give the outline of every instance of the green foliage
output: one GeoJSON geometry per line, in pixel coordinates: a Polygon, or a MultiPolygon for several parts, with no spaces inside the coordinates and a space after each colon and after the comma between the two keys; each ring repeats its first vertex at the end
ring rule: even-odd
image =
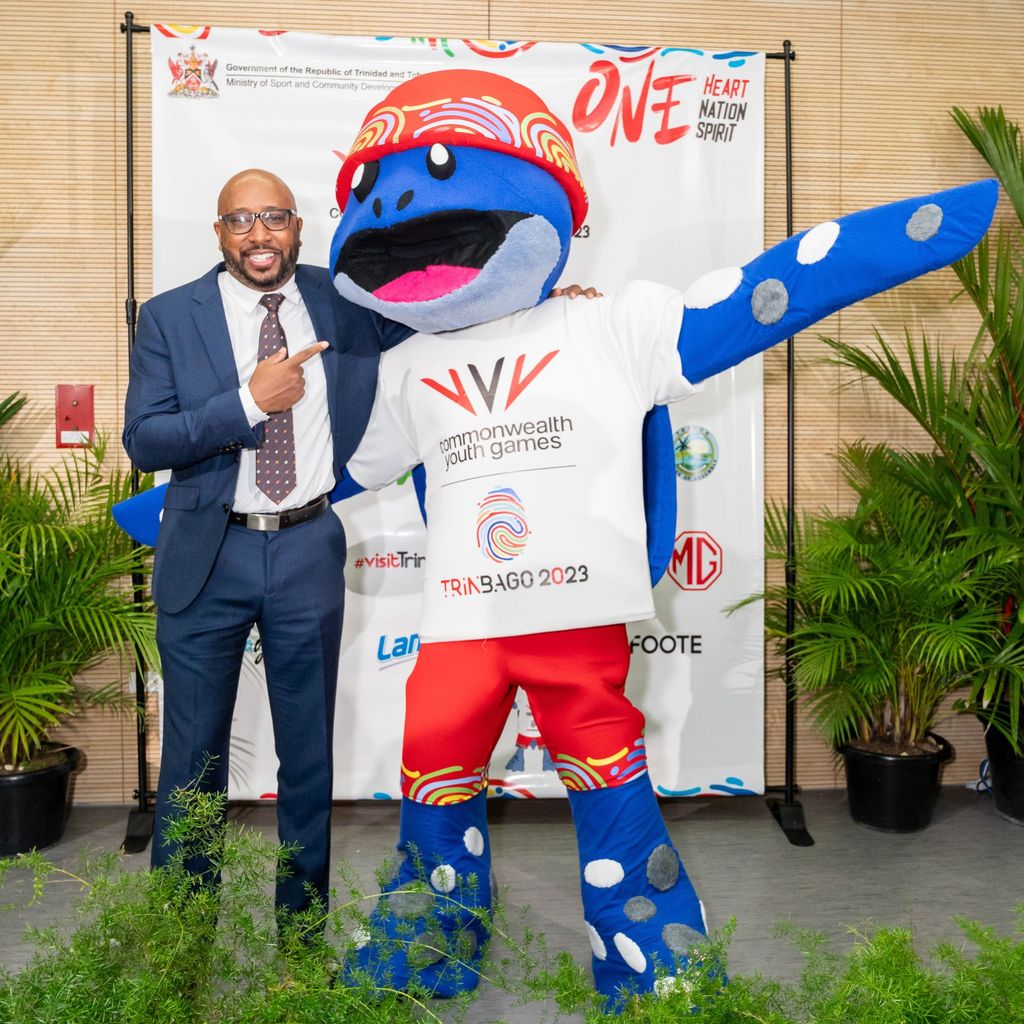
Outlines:
{"type": "MultiPolygon", "coordinates": [[[[766,630],[781,642],[791,641],[796,683],[824,737],[834,746],[857,741],[900,752],[919,746],[933,725],[945,696],[989,675],[1003,652],[1001,599],[1011,579],[1015,553],[1000,537],[985,532],[962,536],[951,494],[956,491],[956,480],[942,478],[940,460],[934,456],[901,456],[884,446],[850,445],[839,458],[844,477],[858,498],[851,514],[822,512],[805,518],[797,533],[795,583],[765,589],[766,630]],[[918,478],[942,479],[950,493],[927,495],[918,478]],[[787,598],[795,600],[795,627],[787,632],[787,598]]],[[[769,558],[786,558],[786,523],[784,513],[773,505],[766,518],[766,545],[769,558]]]]}
{"type": "MultiPolygon", "coordinates": [[[[149,665],[156,665],[155,618],[148,602],[135,600],[131,574],[137,574],[141,594],[148,570],[143,555],[113,521],[109,507],[130,494],[130,475],[108,473],[104,466],[107,445],[102,439],[94,447],[77,451],[48,476],[37,475],[9,456],[0,461],[0,597],[4,611],[0,619],[0,765],[23,765],[38,755],[53,728],[85,706],[123,704],[117,683],[96,690],[78,687],[75,677],[110,653],[131,647],[140,651],[149,665]]],[[[21,406],[9,399],[0,405],[0,411],[21,406]]]]}
{"type": "MultiPolygon", "coordinates": [[[[629,1000],[620,1016],[607,1015],[589,987],[587,974],[564,953],[556,961],[554,970],[541,974],[536,983],[552,990],[561,1011],[582,1013],[587,1024],[615,1021],[625,1024],[674,1024],[691,1018],[707,1024],[926,1024],[1024,1024],[1024,905],[1019,910],[1018,936],[1002,936],[975,922],[957,919],[966,942],[939,944],[931,958],[920,956],[914,949],[911,932],[901,927],[883,928],[870,935],[853,931],[854,941],[844,953],[837,953],[824,935],[780,927],[804,954],[805,965],[797,983],[783,983],[759,976],[733,976],[723,988],[714,976],[695,968],[686,970],[665,997],[651,994],[629,1000]]],[[[721,935],[704,948],[705,959],[723,962],[734,925],[731,921],[721,935]]]]}
{"type": "Polygon", "coordinates": [[[0,428],[6,423],[24,406],[27,401],[27,396],[19,393],[15,392],[0,400],[0,428]]]}
{"type": "Polygon", "coordinates": [[[1007,120],[1001,106],[997,108],[982,107],[978,109],[977,116],[973,117],[961,108],[954,107],[951,113],[957,124],[992,169],[1010,199],[1019,221],[1024,224],[1024,190],[1021,170],[1024,165],[1024,145],[1018,125],[1007,120]]]}
{"type": "MultiPolygon", "coordinates": [[[[112,855],[98,858],[74,872],[57,867],[35,852],[0,862],[0,885],[30,880],[29,902],[44,899],[50,886],[72,884],[82,891],[76,922],[35,934],[36,954],[18,974],[0,971],[0,1019],[6,1024],[210,1024],[435,1024],[463,1019],[473,997],[434,1002],[427,993],[349,986],[336,981],[338,963],[353,950],[353,935],[366,924],[364,910],[376,899],[352,883],[332,897],[335,910],[300,915],[278,930],[271,885],[289,855],[248,828],[224,824],[225,796],[189,791],[177,795],[183,814],[173,827],[180,851],[167,868],[126,872],[112,855]],[[184,856],[207,856],[220,880],[218,887],[200,886],[184,869],[184,856]]],[[[693,1017],[708,1024],[1024,1024],[1024,938],[1000,935],[976,922],[958,921],[965,941],[939,945],[930,959],[916,954],[908,930],[890,927],[870,935],[857,933],[846,952],[836,952],[822,935],[789,930],[806,963],[797,983],[782,983],[759,977],[732,976],[727,985],[703,965],[724,963],[734,923],[693,952],[691,968],[659,983],[665,994],[628,998],[620,1015],[607,1015],[586,971],[566,953],[550,954],[543,940],[523,924],[513,931],[499,912],[483,980],[506,992],[509,1004],[534,1004],[538,1022],[577,1013],[589,1024],[669,1024],[693,1017]]],[[[1023,906],[1017,932],[1024,932],[1023,906]]]]}
{"type": "Polygon", "coordinates": [[[954,267],[965,294],[977,309],[981,326],[963,366],[946,358],[924,338],[916,345],[907,334],[900,352],[877,334],[878,352],[873,354],[828,338],[836,362],[878,385],[924,429],[934,446],[929,454],[893,453],[894,460],[902,463],[906,482],[918,491],[926,504],[947,508],[959,529],[942,538],[946,545],[988,543],[1001,549],[1008,570],[1004,592],[991,598],[1006,609],[1000,652],[987,671],[972,675],[969,698],[962,705],[999,727],[1021,749],[1024,694],[1024,389],[1024,291],[1021,287],[1024,233],[1024,145],[1018,125],[1007,120],[1002,108],[980,108],[975,117],[956,107],[951,115],[997,176],[1016,213],[1016,224],[1000,226],[994,240],[991,234],[954,267]]]}
{"type": "Polygon", "coordinates": [[[48,885],[64,881],[82,886],[77,925],[66,934],[53,930],[36,935],[37,952],[28,967],[0,979],[0,1019],[11,1024],[87,1021],[97,1024],[273,1024],[306,1021],[328,1024],[383,1024],[439,1019],[425,1004],[423,996],[333,985],[339,952],[327,942],[322,928],[356,917],[339,910],[327,920],[315,910],[294,917],[279,931],[273,903],[273,880],[286,864],[288,853],[245,827],[224,825],[225,795],[188,791],[176,796],[182,812],[167,834],[179,847],[167,868],[122,872],[113,858],[100,858],[74,874],[55,867],[35,853],[0,862],[0,876],[21,869],[32,872],[35,898],[41,897],[48,885]],[[185,867],[185,857],[206,857],[220,881],[218,886],[199,885],[185,867]]]}
{"type": "MultiPolygon", "coordinates": [[[[780,993],[788,1021],[822,1024],[980,1024],[997,1021],[1003,1024],[1024,1023],[1024,941],[1011,937],[1002,937],[974,922],[957,919],[965,938],[974,945],[945,943],[937,947],[931,959],[921,957],[914,948],[910,930],[898,927],[879,929],[873,936],[854,932],[854,942],[844,956],[836,956],[819,934],[794,932],[793,937],[806,956],[806,966],[798,984],[780,993]]],[[[1018,935],[1024,928],[1024,906],[1018,910],[1018,935]]]]}

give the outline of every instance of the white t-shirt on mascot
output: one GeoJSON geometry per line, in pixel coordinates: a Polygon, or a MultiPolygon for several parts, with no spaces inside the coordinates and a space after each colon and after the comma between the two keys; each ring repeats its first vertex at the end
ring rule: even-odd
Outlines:
{"type": "Polygon", "coordinates": [[[428,642],[510,636],[642,620],[654,615],[647,556],[642,486],[641,426],[649,408],[687,397],[700,389],[683,378],[677,346],[683,308],[682,295],[661,285],[634,281],[616,295],[596,300],[555,299],[499,320],[439,335],[415,335],[384,354],[369,427],[347,470],[358,483],[376,490],[422,461],[426,470],[428,531],[421,638],[428,642]]]}

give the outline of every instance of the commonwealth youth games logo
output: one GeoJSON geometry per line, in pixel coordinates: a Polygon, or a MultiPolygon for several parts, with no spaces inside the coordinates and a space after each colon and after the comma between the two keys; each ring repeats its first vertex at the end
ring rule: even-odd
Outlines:
{"type": "Polygon", "coordinates": [[[479,504],[476,529],[477,545],[484,556],[497,563],[507,562],[519,556],[525,548],[529,531],[524,507],[515,491],[507,486],[490,491],[479,504]]]}
{"type": "Polygon", "coordinates": [[[715,469],[719,456],[719,448],[716,439],[706,428],[698,425],[687,425],[678,429],[674,434],[674,450],[676,473],[679,478],[688,481],[697,481],[705,478],[715,469]]]}

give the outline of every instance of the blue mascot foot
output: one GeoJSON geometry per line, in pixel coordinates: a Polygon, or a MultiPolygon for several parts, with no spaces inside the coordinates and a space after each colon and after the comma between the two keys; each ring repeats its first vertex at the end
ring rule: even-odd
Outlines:
{"type": "MultiPolygon", "coordinates": [[[[694,946],[706,938],[706,925],[701,904],[667,832],[647,775],[618,787],[568,793],[577,836],[582,877],[581,886],[585,921],[593,954],[592,966],[596,989],[608,998],[612,1009],[620,1009],[629,994],[656,991],[665,995],[680,983],[675,975],[687,965],[694,946]]],[[[706,965],[725,983],[720,965],[706,965]]]]}
{"type": "Polygon", "coordinates": [[[398,849],[405,856],[394,877],[385,887],[354,957],[345,967],[345,977],[353,983],[365,978],[379,986],[402,990],[414,985],[438,997],[450,997],[475,989],[488,938],[492,895],[489,842],[486,819],[486,793],[481,793],[467,801],[435,807],[403,798],[398,849]]]}

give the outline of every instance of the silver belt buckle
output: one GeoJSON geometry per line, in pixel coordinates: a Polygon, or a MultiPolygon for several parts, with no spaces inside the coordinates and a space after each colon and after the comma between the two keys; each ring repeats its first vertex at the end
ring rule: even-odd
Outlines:
{"type": "Polygon", "coordinates": [[[280,528],[280,514],[276,513],[250,513],[246,515],[246,520],[245,524],[247,528],[265,531],[278,531],[280,528]]]}

